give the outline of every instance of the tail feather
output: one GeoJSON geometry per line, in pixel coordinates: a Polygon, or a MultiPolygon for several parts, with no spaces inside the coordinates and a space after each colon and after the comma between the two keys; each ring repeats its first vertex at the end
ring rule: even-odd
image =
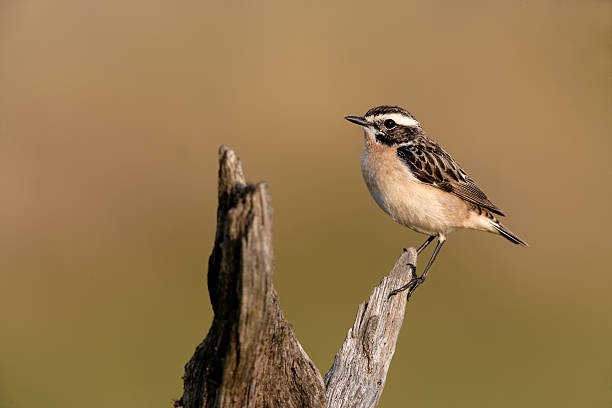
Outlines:
{"type": "Polygon", "coordinates": [[[527,243],[522,240],[508,229],[500,223],[492,223],[493,227],[505,238],[512,242],[512,243],[527,247],[528,245],[527,243]]]}

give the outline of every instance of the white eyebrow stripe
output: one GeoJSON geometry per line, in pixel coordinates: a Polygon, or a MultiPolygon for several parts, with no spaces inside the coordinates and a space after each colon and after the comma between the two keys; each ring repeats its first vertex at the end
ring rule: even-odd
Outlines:
{"type": "Polygon", "coordinates": [[[378,115],[373,119],[376,121],[382,119],[387,120],[385,119],[390,119],[394,120],[398,124],[404,126],[411,127],[415,127],[420,126],[419,122],[411,118],[406,116],[399,113],[390,113],[388,114],[378,115]]]}

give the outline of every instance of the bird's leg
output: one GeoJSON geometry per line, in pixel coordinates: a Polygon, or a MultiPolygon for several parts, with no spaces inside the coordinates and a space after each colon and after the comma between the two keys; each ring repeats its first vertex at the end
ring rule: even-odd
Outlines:
{"type": "MultiPolygon", "coordinates": [[[[425,249],[436,237],[436,235],[432,235],[428,237],[428,238],[417,250],[417,255],[425,249]]],[[[416,274],[416,267],[413,263],[408,263],[407,266],[409,266],[412,270],[412,272],[416,274]]],[[[403,252],[407,252],[407,248],[403,248],[403,252]]]]}
{"type": "Polygon", "coordinates": [[[423,273],[420,277],[411,280],[414,281],[410,286],[408,290],[407,297],[409,298],[416,288],[422,284],[425,280],[430,269],[437,255],[440,250],[446,239],[440,236],[438,242],[430,259],[423,273]]]}
{"type": "Polygon", "coordinates": [[[421,277],[424,279],[426,278],[427,274],[435,259],[442,246],[445,242],[447,237],[443,236],[439,236],[438,242],[430,259],[421,277]]]}
{"type": "Polygon", "coordinates": [[[417,255],[421,253],[436,237],[436,235],[432,235],[427,238],[427,239],[417,250],[417,255]]]}
{"type": "MultiPolygon", "coordinates": [[[[416,277],[412,279],[406,284],[401,287],[390,292],[389,298],[396,294],[408,289],[407,297],[409,298],[416,288],[422,284],[426,280],[427,274],[446,239],[445,235],[439,235],[437,244],[431,257],[423,273],[420,277],[416,277]]],[[[428,239],[424,245],[432,241],[428,239]]]]}

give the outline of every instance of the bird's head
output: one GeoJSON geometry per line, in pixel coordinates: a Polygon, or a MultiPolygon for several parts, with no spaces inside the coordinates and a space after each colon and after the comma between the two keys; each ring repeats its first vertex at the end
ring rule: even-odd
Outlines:
{"type": "Polygon", "coordinates": [[[367,142],[388,146],[392,146],[407,142],[424,133],[419,122],[406,110],[398,106],[387,105],[383,105],[371,109],[363,116],[346,116],[345,119],[362,127],[367,142]]]}

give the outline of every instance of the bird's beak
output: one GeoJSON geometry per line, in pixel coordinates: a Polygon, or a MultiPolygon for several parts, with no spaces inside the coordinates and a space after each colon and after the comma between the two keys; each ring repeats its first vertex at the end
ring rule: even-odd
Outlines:
{"type": "Polygon", "coordinates": [[[349,121],[358,125],[367,127],[370,126],[370,123],[366,121],[367,120],[363,117],[359,116],[346,116],[345,119],[349,121]]]}

